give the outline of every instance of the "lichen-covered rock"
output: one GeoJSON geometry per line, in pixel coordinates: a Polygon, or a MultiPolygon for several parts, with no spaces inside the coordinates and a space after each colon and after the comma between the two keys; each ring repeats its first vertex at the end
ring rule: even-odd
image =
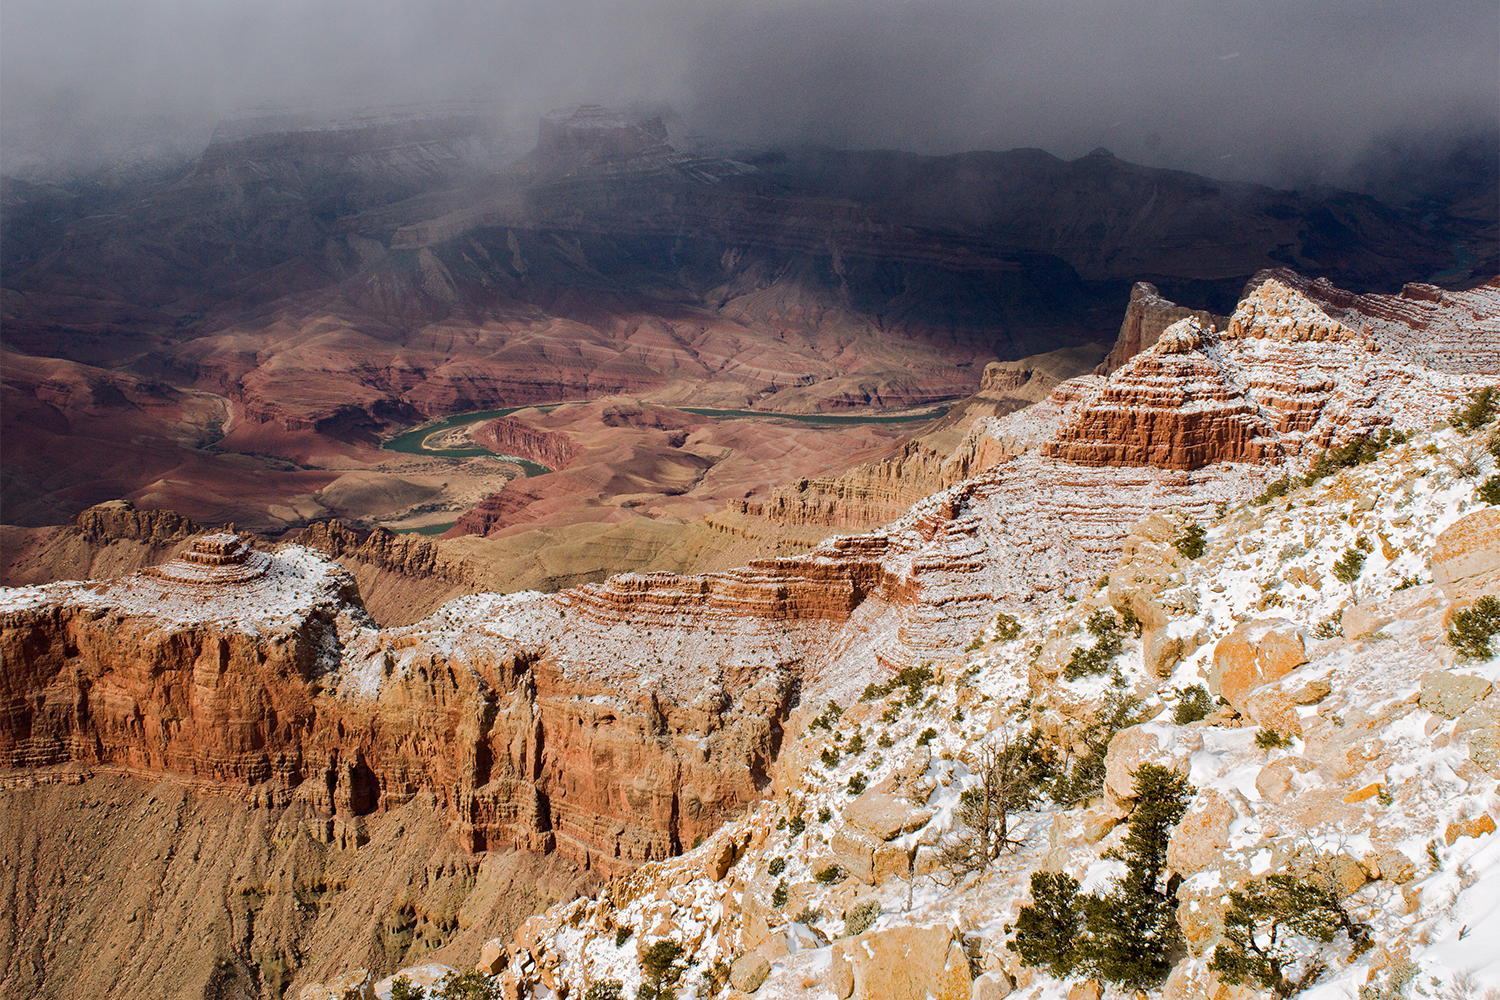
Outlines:
{"type": "Polygon", "coordinates": [[[1434,582],[1452,600],[1468,600],[1487,592],[1494,592],[1500,581],[1500,508],[1491,506],[1469,513],[1439,534],[1429,555],[1434,582]]]}
{"type": "Polygon", "coordinates": [[[1209,678],[1210,691],[1221,695],[1240,711],[1247,715],[1245,696],[1261,685],[1277,680],[1308,661],[1302,627],[1281,619],[1262,619],[1240,624],[1214,647],[1213,668],[1209,678]]]}
{"type": "Polygon", "coordinates": [[[863,793],[846,806],[843,813],[844,822],[850,829],[879,841],[887,841],[923,826],[933,816],[930,809],[912,807],[911,802],[872,789],[863,793]]]}
{"type": "Polygon", "coordinates": [[[734,962],[730,974],[730,984],[736,988],[748,993],[757,991],[770,973],[771,963],[764,955],[757,951],[742,956],[734,962]]]}
{"type": "Polygon", "coordinates": [[[1445,671],[1427,673],[1422,677],[1419,704],[1430,711],[1450,719],[1456,719],[1487,696],[1492,689],[1491,682],[1482,677],[1445,671]]]}
{"type": "Polygon", "coordinates": [[[952,928],[937,925],[925,927],[904,926],[866,932],[858,937],[849,951],[854,969],[854,985],[852,995],[856,1000],[925,1000],[942,988],[943,974],[948,965],[949,945],[953,938],[952,928]]]}
{"type": "Polygon", "coordinates": [[[1167,851],[1167,865],[1173,871],[1186,876],[1194,874],[1217,862],[1230,842],[1230,826],[1238,815],[1235,803],[1214,789],[1205,789],[1196,796],[1183,818],[1172,832],[1167,851]]]}

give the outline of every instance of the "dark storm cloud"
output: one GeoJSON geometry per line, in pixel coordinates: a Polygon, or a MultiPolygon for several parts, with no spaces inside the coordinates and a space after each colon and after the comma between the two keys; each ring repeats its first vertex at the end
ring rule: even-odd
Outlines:
{"type": "Polygon", "coordinates": [[[477,97],[492,101],[519,125],[541,109],[578,102],[667,104],[683,128],[725,145],[812,141],[850,147],[890,147],[932,152],[1031,145],[1069,157],[1103,144],[1127,159],[1246,178],[1333,177],[1381,132],[1492,123],[1497,113],[1498,22],[1493,0],[1414,3],[1311,0],[1044,2],[1040,0],[826,0],[657,0],[650,2],[395,0],[196,0],[72,3],[8,0],[0,11],[0,94],[6,161],[151,147],[167,135],[193,144],[218,117],[257,105],[344,106],[477,97]]]}

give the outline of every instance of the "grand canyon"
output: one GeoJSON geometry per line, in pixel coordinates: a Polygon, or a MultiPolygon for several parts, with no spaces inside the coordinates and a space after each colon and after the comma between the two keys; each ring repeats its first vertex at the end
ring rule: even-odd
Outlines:
{"type": "Polygon", "coordinates": [[[584,104],[543,114],[520,143],[474,106],[234,117],[189,159],[78,177],[4,177],[0,503],[0,993],[15,997],[361,999],[427,996],[1056,999],[1314,997],[1488,997],[1500,990],[1500,604],[1500,221],[1488,172],[1413,202],[1321,185],[1281,188],[1129,163],[1104,149],[1065,159],[1035,148],[933,155],[800,144],[706,149],[660,113],[584,104]],[[1294,891],[1342,921],[1325,932],[1278,911],[1283,941],[1245,936],[1247,895],[1294,891]],[[1150,822],[1160,823],[1149,932],[1110,946],[1150,822]],[[1038,951],[1035,919],[1071,883],[1050,935],[1077,943],[1082,965],[1038,951]]]}

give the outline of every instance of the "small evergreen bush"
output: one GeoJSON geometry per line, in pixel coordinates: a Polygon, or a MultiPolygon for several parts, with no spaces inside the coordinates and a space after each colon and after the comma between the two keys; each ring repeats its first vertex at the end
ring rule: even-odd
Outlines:
{"type": "Polygon", "coordinates": [[[1287,495],[1294,486],[1290,477],[1285,476],[1269,483],[1264,491],[1251,502],[1258,506],[1264,506],[1273,500],[1287,495]]]}
{"type": "Polygon", "coordinates": [[[1483,502],[1495,506],[1500,506],[1500,474],[1495,474],[1487,478],[1481,485],[1476,488],[1476,497],[1483,502]]]}
{"type": "Polygon", "coordinates": [[[849,780],[847,786],[847,790],[848,794],[856,796],[861,794],[866,790],[867,784],[867,775],[862,771],[853,775],[849,780]]]}
{"type": "Polygon", "coordinates": [[[832,884],[843,881],[847,877],[847,873],[842,867],[835,863],[824,868],[815,873],[814,877],[816,881],[822,884],[832,884]]]}
{"type": "Polygon", "coordinates": [[[403,974],[396,977],[391,983],[391,1000],[424,1000],[426,993],[424,988],[413,983],[409,976],[403,974]]]}
{"type": "Polygon", "coordinates": [[[636,991],[636,1000],[677,1000],[675,985],[685,968],[677,963],[685,953],[682,945],[665,937],[650,946],[641,954],[640,961],[645,980],[636,991]]]}
{"type": "Polygon", "coordinates": [[[870,899],[855,905],[845,913],[845,936],[855,936],[862,933],[875,923],[881,913],[881,905],[878,899],[870,899]]]}
{"type": "Polygon", "coordinates": [[[1277,874],[1230,893],[1231,904],[1224,918],[1224,937],[1216,949],[1209,968],[1227,982],[1270,989],[1280,998],[1289,997],[1312,984],[1325,967],[1296,937],[1327,945],[1343,930],[1358,947],[1366,935],[1365,929],[1353,922],[1333,891],[1285,874],[1277,874]],[[1295,970],[1300,973],[1295,981],[1288,975],[1295,970]]]}
{"type": "Polygon", "coordinates": [[[1291,739],[1271,729],[1262,729],[1256,734],[1255,741],[1257,747],[1266,750],[1285,748],[1290,748],[1293,744],[1291,739]]]}
{"type": "Polygon", "coordinates": [[[1076,941],[1083,928],[1084,915],[1078,900],[1079,882],[1066,874],[1039,871],[1032,873],[1030,883],[1033,903],[1021,908],[1015,925],[1007,925],[1005,930],[1015,935],[1011,945],[1026,966],[1046,968],[1055,978],[1065,978],[1071,973],[1081,957],[1076,941]]]}
{"type": "Polygon", "coordinates": [[[1460,429],[1467,431],[1477,430],[1492,419],[1497,411],[1496,393],[1493,387],[1484,387],[1471,394],[1469,405],[1455,412],[1451,422],[1460,429]]]}
{"type": "Polygon", "coordinates": [[[1205,719],[1213,711],[1213,702],[1210,693],[1203,685],[1199,684],[1184,689],[1180,692],[1173,716],[1176,725],[1185,725],[1205,719]]]}
{"type": "Polygon", "coordinates": [[[799,835],[805,831],[806,825],[805,819],[799,814],[789,820],[788,826],[793,835],[799,835]]]}
{"type": "Polygon", "coordinates": [[[632,936],[632,931],[630,927],[626,926],[620,926],[616,928],[615,939],[615,944],[617,949],[623,946],[628,939],[632,936]]]}
{"type": "Polygon", "coordinates": [[[788,898],[788,887],[786,879],[781,879],[773,891],[771,899],[772,904],[775,909],[781,909],[786,905],[788,898]]]}
{"type": "Polygon", "coordinates": [[[916,746],[927,746],[938,736],[937,731],[931,727],[927,727],[919,736],[916,742],[916,746]]]}
{"type": "Polygon", "coordinates": [[[1335,565],[1332,572],[1334,577],[1347,585],[1351,585],[1359,578],[1366,557],[1365,553],[1356,548],[1351,548],[1346,550],[1342,556],[1335,565]]]}
{"type": "Polygon", "coordinates": [[[501,1000],[499,983],[475,968],[459,973],[448,972],[436,985],[437,992],[432,995],[435,1000],[501,1000]]]}
{"type": "MultiPolygon", "coordinates": [[[[584,1000],[624,1000],[624,987],[622,981],[615,979],[593,981],[584,994],[584,1000]]],[[[392,1000],[396,1000],[393,992],[392,1000]]]]}
{"type": "Polygon", "coordinates": [[[1064,679],[1071,681],[1076,680],[1086,675],[1104,673],[1121,651],[1123,630],[1114,615],[1102,610],[1091,615],[1087,622],[1087,629],[1097,640],[1093,647],[1075,649],[1063,671],[1064,679]]]}
{"type": "Polygon", "coordinates": [[[1075,805],[1101,793],[1105,771],[1104,763],[1109,743],[1117,732],[1143,720],[1137,712],[1141,702],[1116,690],[1106,694],[1105,702],[1077,737],[1084,748],[1083,752],[1062,762],[1056,769],[1051,794],[1054,801],[1063,806],[1075,805]]]}
{"type": "Polygon", "coordinates": [[[773,857],[768,866],[768,873],[773,876],[780,876],[785,869],[786,865],[786,858],[781,856],[773,857]]]}
{"type": "Polygon", "coordinates": [[[1002,612],[997,614],[995,622],[996,637],[1003,642],[1013,641],[1021,635],[1022,627],[1019,621],[1013,616],[1002,612]]]}
{"type": "Polygon", "coordinates": [[[1174,542],[1174,546],[1182,557],[1191,560],[1201,557],[1206,549],[1206,529],[1200,524],[1193,522],[1187,526],[1185,533],[1174,542]]]}
{"type": "Polygon", "coordinates": [[[1496,652],[1491,638],[1500,633],[1500,600],[1490,594],[1477,599],[1470,608],[1454,615],[1447,636],[1449,645],[1466,658],[1482,660],[1490,658],[1496,652]]]}
{"type": "Polygon", "coordinates": [[[832,817],[831,807],[823,806],[818,810],[818,821],[821,823],[826,823],[830,821],[832,817]]]}

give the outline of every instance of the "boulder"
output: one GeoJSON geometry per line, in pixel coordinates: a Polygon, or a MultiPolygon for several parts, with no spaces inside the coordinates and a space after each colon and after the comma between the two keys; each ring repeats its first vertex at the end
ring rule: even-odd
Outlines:
{"type": "Polygon", "coordinates": [[[886,841],[924,826],[933,814],[931,810],[915,808],[907,801],[886,793],[868,790],[844,808],[843,816],[846,827],[856,832],[867,835],[878,841],[886,841]]]}
{"type": "Polygon", "coordinates": [[[1500,580],[1500,508],[1486,507],[1468,514],[1439,534],[1429,555],[1433,581],[1452,600],[1470,600],[1486,592],[1494,592],[1496,583],[1500,580]]]}
{"type": "Polygon", "coordinates": [[[771,966],[769,961],[756,951],[742,956],[734,962],[730,974],[730,983],[734,988],[749,993],[757,991],[769,974],[771,966]]]}
{"type": "Polygon", "coordinates": [[[1289,737],[1300,737],[1304,734],[1294,700],[1279,685],[1267,685],[1241,697],[1243,711],[1246,716],[1264,728],[1289,737]]]}
{"type": "Polygon", "coordinates": [[[1298,773],[1308,773],[1314,771],[1317,765],[1313,761],[1297,756],[1287,756],[1278,758],[1262,767],[1256,778],[1256,789],[1262,797],[1275,804],[1281,804],[1290,792],[1294,775],[1298,773]]]}
{"type": "Polygon", "coordinates": [[[1492,688],[1491,682],[1484,678],[1471,675],[1440,671],[1422,675],[1419,703],[1423,708],[1449,719],[1456,719],[1489,694],[1492,688]]]}
{"type": "Polygon", "coordinates": [[[1360,605],[1352,603],[1343,606],[1341,620],[1342,634],[1347,640],[1378,631],[1395,620],[1395,616],[1383,607],[1373,604],[1360,605]]]}
{"type": "Polygon", "coordinates": [[[1159,627],[1142,633],[1142,655],[1143,665],[1148,674],[1163,678],[1168,677],[1184,654],[1187,642],[1184,638],[1169,635],[1167,627],[1159,627]]]}
{"type": "Polygon", "coordinates": [[[903,849],[891,844],[882,844],[874,850],[872,862],[874,884],[882,884],[890,878],[907,878],[911,873],[915,850],[903,849]]]}
{"type": "Polygon", "coordinates": [[[1399,884],[1405,884],[1413,880],[1416,874],[1416,868],[1412,861],[1402,852],[1393,848],[1379,853],[1377,861],[1381,878],[1399,884]]]}
{"type": "Polygon", "coordinates": [[[1487,814],[1482,813],[1477,816],[1471,817],[1449,824],[1446,829],[1445,836],[1446,843],[1451,846],[1461,837],[1479,838],[1495,832],[1497,828],[1494,819],[1487,814]]]}
{"type": "Polygon", "coordinates": [[[1455,735],[1467,738],[1469,755],[1475,764],[1496,776],[1500,776],[1500,704],[1494,704],[1494,697],[1483,703],[1474,705],[1457,718],[1455,725],[1455,735]]]}
{"type": "Polygon", "coordinates": [[[1102,994],[1102,987],[1098,980],[1089,979],[1074,984],[1068,991],[1068,1000],[1101,1000],[1102,994]]]}
{"type": "Polygon", "coordinates": [[[1192,751],[1202,744],[1200,735],[1196,743],[1178,740],[1170,728],[1147,723],[1121,730],[1111,741],[1105,759],[1105,776],[1104,787],[1107,804],[1122,812],[1128,812],[1128,803],[1135,799],[1134,771],[1144,764],[1157,764],[1184,771],[1192,751]]]}
{"type": "Polygon", "coordinates": [[[944,967],[940,974],[936,990],[932,992],[935,1000],[971,1000],[973,975],[969,958],[960,941],[955,938],[949,942],[944,967]]]}
{"type": "Polygon", "coordinates": [[[1213,655],[1214,665],[1209,678],[1210,691],[1221,695],[1244,714],[1244,698],[1249,692],[1262,685],[1279,679],[1308,661],[1302,629],[1292,623],[1281,619],[1267,619],[1242,623],[1216,644],[1213,655]]]}
{"type": "Polygon", "coordinates": [[[849,873],[850,877],[867,884],[873,884],[874,879],[873,857],[877,843],[868,837],[841,829],[832,836],[830,844],[836,862],[849,873]]]}
{"type": "Polygon", "coordinates": [[[909,925],[865,932],[853,941],[847,952],[852,961],[854,973],[852,996],[856,1000],[926,1000],[929,994],[936,995],[942,987],[944,972],[948,967],[949,945],[954,936],[952,929],[945,926],[914,927],[909,925]]]}
{"type": "MultiPolygon", "coordinates": [[[[1167,850],[1167,865],[1171,871],[1190,876],[1218,862],[1230,841],[1230,826],[1238,814],[1235,803],[1211,787],[1199,793],[1193,800],[1187,812],[1172,833],[1167,850]]],[[[1250,811],[1246,803],[1246,814],[1250,811]]]]}
{"type": "Polygon", "coordinates": [[[853,965],[847,953],[848,941],[838,941],[833,944],[828,974],[827,985],[836,1000],[846,1000],[852,995],[854,983],[853,965]]]}
{"type": "Polygon", "coordinates": [[[1003,1000],[1013,992],[1014,986],[1009,976],[1003,970],[990,970],[977,977],[972,984],[971,1000],[1003,1000]]]}
{"type": "Polygon", "coordinates": [[[300,993],[299,1000],[374,1000],[375,996],[372,975],[365,969],[362,968],[348,972],[342,973],[323,983],[310,984],[300,993]]]}
{"type": "Polygon", "coordinates": [[[485,942],[481,949],[479,960],[475,968],[488,975],[495,975],[502,971],[507,963],[507,952],[501,939],[495,938],[485,942]]]}

